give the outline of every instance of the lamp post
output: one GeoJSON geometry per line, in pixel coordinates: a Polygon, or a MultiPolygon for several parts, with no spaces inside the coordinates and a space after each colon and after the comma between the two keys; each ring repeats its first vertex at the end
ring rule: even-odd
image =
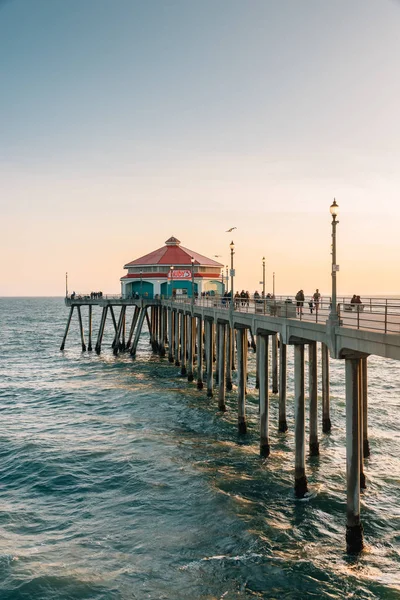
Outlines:
{"type": "Polygon", "coordinates": [[[273,298],[275,298],[275,272],[273,272],[273,298]]]}
{"type": "Polygon", "coordinates": [[[263,257],[262,260],[263,273],[262,282],[262,293],[264,299],[265,297],[265,257],[263,257]]]}
{"type": "Polygon", "coordinates": [[[234,277],[235,273],[233,265],[234,250],[235,246],[233,241],[232,240],[230,245],[231,259],[231,267],[230,271],[231,283],[231,291],[230,289],[231,295],[231,305],[233,308],[234,302],[234,277]]]}
{"type": "Polygon", "coordinates": [[[66,299],[68,296],[68,274],[66,271],[66,299]]]}
{"type": "Polygon", "coordinates": [[[171,299],[173,295],[173,272],[174,266],[170,266],[170,274],[171,290],[171,299]]]}
{"type": "Polygon", "coordinates": [[[340,267],[336,263],[336,227],[338,223],[337,218],[339,212],[339,208],[337,204],[335,198],[330,208],[330,212],[332,216],[332,270],[331,274],[332,280],[331,308],[329,318],[332,324],[338,324],[337,303],[336,274],[340,267]]]}
{"type": "Polygon", "coordinates": [[[192,295],[191,302],[193,308],[194,302],[194,264],[195,260],[194,257],[191,257],[191,273],[192,291],[192,295]]]}
{"type": "Polygon", "coordinates": [[[143,271],[141,268],[140,273],[140,295],[142,299],[142,281],[143,271]]]}

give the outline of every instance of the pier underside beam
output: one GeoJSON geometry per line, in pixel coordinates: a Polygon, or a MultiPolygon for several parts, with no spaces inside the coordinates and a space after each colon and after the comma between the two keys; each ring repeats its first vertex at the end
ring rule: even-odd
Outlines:
{"type": "Polygon", "coordinates": [[[197,387],[199,390],[203,389],[203,319],[200,317],[198,317],[197,328],[197,387]]]}

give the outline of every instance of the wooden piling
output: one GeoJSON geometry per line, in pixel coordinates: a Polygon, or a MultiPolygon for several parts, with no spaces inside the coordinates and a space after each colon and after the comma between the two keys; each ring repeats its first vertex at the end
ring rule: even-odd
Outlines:
{"type": "Polygon", "coordinates": [[[180,357],[181,363],[181,375],[184,376],[187,374],[187,370],[186,366],[187,362],[187,318],[185,313],[181,313],[181,353],[180,357]]]}
{"type": "Polygon", "coordinates": [[[213,324],[211,320],[207,319],[205,321],[205,332],[206,366],[207,388],[207,397],[213,397],[213,348],[214,344],[213,337],[213,324]]]}
{"type": "Polygon", "coordinates": [[[259,369],[259,394],[260,416],[260,455],[263,457],[268,457],[270,453],[269,432],[269,374],[268,351],[268,335],[257,335],[257,350],[259,369]]]}
{"type": "Polygon", "coordinates": [[[101,319],[98,334],[95,350],[97,354],[100,354],[101,350],[101,345],[104,332],[107,314],[109,306],[108,305],[103,307],[101,319]]]}
{"type": "Polygon", "coordinates": [[[307,492],[307,481],[305,473],[305,392],[304,369],[304,344],[295,344],[294,349],[295,385],[295,401],[294,405],[295,419],[295,494],[298,498],[302,498],[307,492]]]}
{"type": "Polygon", "coordinates": [[[195,342],[194,338],[195,328],[194,318],[190,315],[187,317],[188,327],[187,331],[188,335],[188,366],[187,368],[188,374],[187,374],[189,382],[192,382],[194,378],[193,370],[194,360],[194,350],[195,342]]]}
{"type": "Polygon", "coordinates": [[[174,311],[175,331],[174,337],[175,339],[175,346],[174,350],[175,354],[175,366],[180,366],[180,362],[179,358],[180,354],[180,314],[178,311],[174,311]]]}
{"type": "Polygon", "coordinates": [[[147,308],[142,306],[140,309],[140,313],[136,330],[134,338],[131,349],[130,354],[133,357],[135,357],[140,336],[145,318],[147,314],[147,308]]]}
{"type": "Polygon", "coordinates": [[[358,385],[359,407],[359,443],[360,447],[359,449],[360,471],[360,489],[362,490],[366,488],[366,479],[364,469],[364,461],[363,444],[364,440],[363,429],[363,377],[362,373],[363,369],[363,363],[360,357],[358,368],[358,385]]]}
{"type": "Polygon", "coordinates": [[[347,475],[347,512],[346,535],[347,551],[350,553],[359,553],[363,547],[363,529],[360,517],[360,429],[359,423],[360,419],[359,384],[359,358],[345,358],[346,387],[346,453],[347,475]]]}
{"type": "Polygon", "coordinates": [[[225,398],[226,374],[226,325],[223,323],[218,323],[218,358],[218,383],[219,387],[218,394],[218,406],[219,410],[225,412],[226,410],[225,398]]]}
{"type": "Polygon", "coordinates": [[[363,452],[364,458],[370,457],[370,450],[368,434],[368,368],[367,357],[363,357],[361,360],[362,370],[362,403],[363,411],[362,409],[363,421],[363,452]]]}
{"type": "Polygon", "coordinates": [[[311,456],[319,456],[318,426],[318,398],[317,375],[317,342],[310,342],[309,345],[309,451],[311,456]]]}
{"type": "Polygon", "coordinates": [[[246,415],[245,408],[246,383],[247,373],[246,365],[247,363],[246,359],[247,347],[247,329],[237,329],[237,357],[238,379],[238,429],[239,433],[243,434],[247,433],[246,415]]]}
{"type": "Polygon", "coordinates": [[[67,338],[68,333],[72,317],[75,306],[73,305],[71,305],[71,306],[67,322],[66,327],[63,338],[60,348],[60,351],[63,351],[65,347],[65,343],[67,338]]]}
{"type": "Polygon", "coordinates": [[[226,329],[226,390],[231,392],[232,388],[232,364],[233,342],[233,334],[232,329],[229,324],[226,329]]]}
{"type": "Polygon", "coordinates": [[[330,394],[329,371],[329,354],[328,347],[325,343],[321,343],[322,367],[322,431],[325,433],[329,433],[331,430],[330,407],[330,394]]]}
{"type": "Polygon", "coordinates": [[[278,428],[279,432],[285,432],[288,430],[286,412],[287,381],[287,346],[283,343],[281,337],[280,341],[279,350],[280,367],[279,372],[279,415],[278,428]]]}
{"type": "Polygon", "coordinates": [[[173,348],[174,350],[174,334],[173,313],[172,309],[168,309],[168,321],[167,319],[168,326],[168,359],[170,363],[173,363],[174,359],[173,348]]]}
{"type": "Polygon", "coordinates": [[[272,392],[277,395],[278,392],[278,338],[277,334],[273,334],[272,336],[272,392]]]}
{"type": "Polygon", "coordinates": [[[85,342],[83,325],[81,311],[80,307],[78,304],[77,308],[79,323],[80,333],[81,341],[82,351],[86,351],[86,346],[85,342]]]}
{"type": "Polygon", "coordinates": [[[138,306],[135,306],[130,329],[128,338],[126,346],[126,349],[129,349],[131,346],[133,336],[137,321],[139,317],[139,313],[140,311],[138,306]]]}
{"type": "Polygon", "coordinates": [[[92,351],[92,305],[89,305],[88,308],[88,351],[92,351]]]}
{"type": "Polygon", "coordinates": [[[198,317],[197,330],[197,387],[199,390],[203,389],[203,319],[200,317],[198,317]]]}

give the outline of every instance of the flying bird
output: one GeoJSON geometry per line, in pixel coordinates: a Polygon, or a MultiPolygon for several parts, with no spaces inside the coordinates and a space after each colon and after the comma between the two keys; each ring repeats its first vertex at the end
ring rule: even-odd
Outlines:
{"type": "Polygon", "coordinates": [[[237,229],[237,227],[233,227],[225,231],[227,232],[231,232],[235,229],[237,229]]]}
{"type": "Polygon", "coordinates": [[[217,258],[223,256],[221,255],[212,255],[217,258]]]}

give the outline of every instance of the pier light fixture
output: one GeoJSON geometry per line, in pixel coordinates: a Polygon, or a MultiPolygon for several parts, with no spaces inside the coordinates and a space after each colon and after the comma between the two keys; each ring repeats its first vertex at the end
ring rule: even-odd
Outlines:
{"type": "Polygon", "coordinates": [[[233,257],[234,257],[234,253],[235,245],[233,241],[232,240],[230,244],[231,264],[230,276],[231,278],[231,288],[230,292],[231,296],[231,306],[233,309],[234,303],[234,274],[235,276],[233,257]]]}
{"type": "Polygon", "coordinates": [[[191,257],[191,273],[192,291],[192,296],[191,301],[193,307],[194,301],[194,264],[195,260],[194,257],[191,257]]]}
{"type": "Polygon", "coordinates": [[[173,295],[173,274],[174,266],[170,266],[170,275],[171,291],[171,299],[173,295]]]}
{"type": "Polygon", "coordinates": [[[332,283],[331,302],[331,306],[329,318],[331,325],[338,325],[339,321],[337,309],[337,287],[336,275],[339,267],[336,263],[336,227],[338,223],[337,218],[339,211],[339,207],[335,199],[330,207],[330,211],[332,218],[332,266],[331,275],[332,283]]]}
{"type": "Polygon", "coordinates": [[[330,207],[330,212],[333,218],[335,220],[339,213],[339,207],[335,199],[334,200],[331,206],[330,207]]]}
{"type": "Polygon", "coordinates": [[[263,275],[262,280],[262,293],[264,299],[265,297],[265,257],[263,257],[262,260],[263,275]]]}

